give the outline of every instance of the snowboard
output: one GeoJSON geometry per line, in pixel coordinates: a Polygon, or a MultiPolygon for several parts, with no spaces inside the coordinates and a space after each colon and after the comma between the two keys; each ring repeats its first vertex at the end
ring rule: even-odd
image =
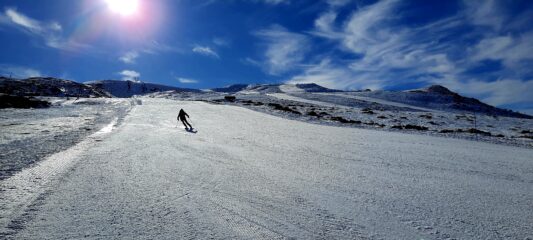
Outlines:
{"type": "Polygon", "coordinates": [[[186,129],[184,130],[190,133],[196,133],[199,131],[197,129],[193,128],[189,129],[186,129]]]}

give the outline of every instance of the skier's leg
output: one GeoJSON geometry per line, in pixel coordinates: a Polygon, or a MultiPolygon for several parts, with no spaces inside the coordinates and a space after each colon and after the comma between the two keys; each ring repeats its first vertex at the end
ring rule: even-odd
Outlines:
{"type": "Polygon", "coordinates": [[[190,129],[193,129],[192,125],[185,119],[184,122],[189,125],[190,129]]]}
{"type": "Polygon", "coordinates": [[[188,129],[188,126],[187,126],[185,121],[183,120],[181,120],[183,124],[185,127],[185,129],[188,129]]]}

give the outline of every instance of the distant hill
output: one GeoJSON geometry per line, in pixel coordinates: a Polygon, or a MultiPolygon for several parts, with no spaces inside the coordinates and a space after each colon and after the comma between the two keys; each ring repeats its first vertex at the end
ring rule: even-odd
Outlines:
{"type": "Polygon", "coordinates": [[[0,93],[16,96],[43,96],[66,97],[113,97],[107,92],[89,85],[78,83],[73,81],[48,77],[39,77],[23,79],[17,79],[0,77],[0,93]]]}
{"type": "Polygon", "coordinates": [[[100,80],[96,81],[85,82],[85,84],[94,88],[103,90],[110,93],[112,96],[124,98],[127,97],[131,97],[134,95],[141,95],[156,92],[168,91],[172,90],[180,92],[200,92],[200,90],[194,89],[182,88],[176,87],[157,84],[133,81],[113,80],[100,80]]]}
{"type": "MultiPolygon", "coordinates": [[[[43,96],[66,97],[119,97],[124,98],[158,92],[168,91],[197,93],[202,94],[201,90],[169,86],[158,84],[134,81],[112,80],[103,80],[80,83],[69,80],[47,77],[38,77],[23,79],[0,77],[0,93],[11,96],[43,96]]],[[[476,99],[462,96],[440,85],[434,85],[427,88],[403,91],[368,91],[346,92],[344,94],[352,94],[356,96],[378,99],[421,107],[444,111],[467,112],[473,112],[490,115],[524,118],[533,118],[532,116],[491,106],[476,99]]],[[[214,92],[229,93],[254,94],[282,93],[291,94],[333,93],[342,91],[323,87],[313,83],[307,84],[236,84],[225,87],[210,89],[214,92]]],[[[322,98],[318,95],[312,95],[316,97],[322,98]]]]}
{"type": "Polygon", "coordinates": [[[318,85],[313,83],[307,84],[236,84],[221,88],[214,88],[210,90],[217,92],[225,92],[232,93],[241,92],[245,93],[249,92],[264,93],[279,93],[302,92],[339,92],[340,90],[329,89],[318,85]]]}
{"type": "Polygon", "coordinates": [[[477,99],[462,96],[440,85],[433,85],[426,88],[403,91],[368,91],[356,93],[357,95],[375,98],[417,106],[446,111],[473,112],[481,113],[489,115],[525,118],[533,118],[532,116],[505,109],[495,107],[482,102],[477,99]]]}
{"type": "Polygon", "coordinates": [[[209,89],[216,92],[223,92],[232,93],[241,91],[245,89],[251,85],[248,84],[235,84],[224,87],[209,89]]]}

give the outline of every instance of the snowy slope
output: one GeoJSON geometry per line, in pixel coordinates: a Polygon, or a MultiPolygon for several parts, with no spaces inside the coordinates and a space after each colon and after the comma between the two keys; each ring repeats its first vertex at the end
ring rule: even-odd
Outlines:
{"type": "Polygon", "coordinates": [[[399,102],[391,101],[378,98],[368,97],[357,95],[346,93],[347,94],[329,93],[321,93],[322,95],[326,95],[341,96],[369,102],[374,102],[380,104],[394,106],[402,108],[409,108],[418,110],[422,111],[433,112],[438,112],[439,110],[432,109],[428,108],[420,107],[413,105],[403,103],[399,102]]]}
{"type": "Polygon", "coordinates": [[[490,115],[523,118],[528,118],[532,119],[533,117],[528,115],[523,114],[504,109],[497,108],[484,103],[476,99],[462,96],[440,85],[434,85],[427,88],[405,91],[375,91],[355,92],[349,93],[358,96],[375,98],[422,107],[445,111],[456,112],[475,112],[490,115]]]}
{"type": "Polygon", "coordinates": [[[38,167],[1,182],[0,211],[5,211],[22,199],[32,200],[19,214],[0,214],[9,217],[0,231],[15,239],[100,238],[191,239],[278,239],[283,238],[316,239],[526,239],[533,233],[533,188],[533,150],[471,141],[350,128],[331,127],[289,120],[233,106],[146,98],[134,108],[118,129],[69,152],[51,158],[45,162],[74,162],[58,179],[47,184],[47,191],[32,197],[11,198],[14,192],[25,196],[39,193],[34,173],[39,172],[38,167]],[[184,108],[191,116],[192,124],[200,130],[197,134],[190,134],[176,127],[175,117],[178,108],[184,108]],[[19,193],[19,179],[27,179],[26,193],[19,193]]]}
{"type": "Polygon", "coordinates": [[[523,114],[504,109],[497,108],[484,103],[476,99],[462,96],[440,85],[435,85],[425,88],[406,91],[343,91],[325,88],[316,84],[310,83],[308,84],[259,84],[249,85],[241,84],[233,85],[223,88],[219,88],[211,89],[215,92],[220,92],[238,94],[288,94],[292,96],[314,101],[320,101],[347,106],[360,105],[380,104],[384,108],[391,109],[391,107],[406,108],[421,111],[442,111],[458,113],[468,112],[495,116],[525,118],[533,119],[533,117],[523,114]]]}

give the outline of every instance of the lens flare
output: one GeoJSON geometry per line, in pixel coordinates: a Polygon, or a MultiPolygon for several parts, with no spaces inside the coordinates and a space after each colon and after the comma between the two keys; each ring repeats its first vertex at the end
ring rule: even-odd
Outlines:
{"type": "Polygon", "coordinates": [[[106,0],[107,6],[108,4],[109,9],[124,16],[128,16],[133,14],[137,12],[139,3],[138,0],[106,0]]]}

